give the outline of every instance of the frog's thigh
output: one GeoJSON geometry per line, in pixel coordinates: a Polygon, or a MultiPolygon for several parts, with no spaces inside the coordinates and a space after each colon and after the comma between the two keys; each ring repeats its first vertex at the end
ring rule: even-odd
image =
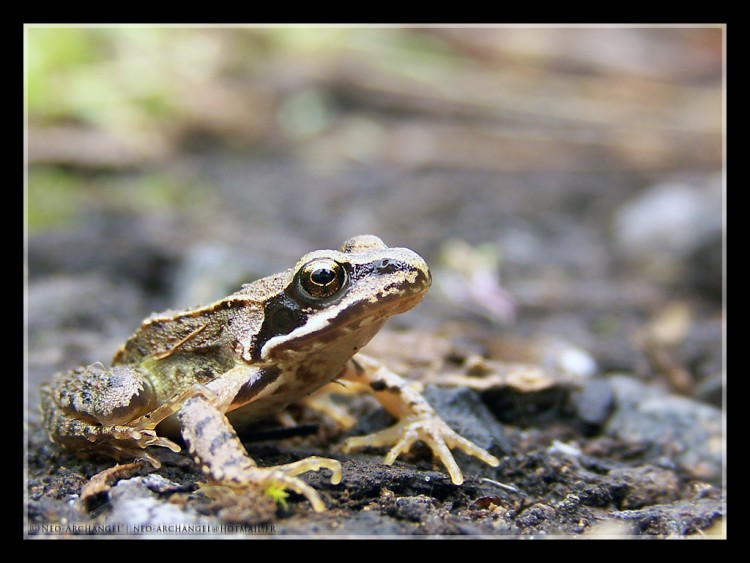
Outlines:
{"type": "Polygon", "coordinates": [[[391,465],[400,454],[408,451],[416,441],[423,441],[427,445],[446,467],[454,484],[462,484],[463,475],[450,450],[452,448],[457,448],[493,466],[499,465],[499,460],[488,452],[455,432],[441,419],[421,394],[421,390],[418,384],[408,382],[375,360],[361,354],[349,361],[340,378],[366,384],[375,397],[389,413],[399,419],[395,425],[382,431],[366,436],[350,438],[344,445],[345,452],[365,447],[393,446],[385,458],[385,463],[391,465]]]}
{"type": "Polygon", "coordinates": [[[119,366],[107,369],[100,363],[95,363],[83,368],[78,368],[59,374],[45,388],[42,398],[42,408],[45,415],[57,409],[76,417],[98,423],[103,426],[127,423],[148,411],[153,401],[153,391],[139,370],[128,366],[119,366]]]}
{"type": "Polygon", "coordinates": [[[123,366],[107,369],[99,362],[83,368],[77,368],[57,375],[41,389],[41,407],[45,428],[53,441],[80,454],[104,454],[119,460],[135,457],[145,459],[158,467],[159,463],[144,452],[143,448],[151,445],[164,446],[179,452],[179,447],[170,441],[156,436],[152,429],[130,426],[130,422],[144,414],[153,406],[153,392],[140,371],[134,368],[123,366]]]}

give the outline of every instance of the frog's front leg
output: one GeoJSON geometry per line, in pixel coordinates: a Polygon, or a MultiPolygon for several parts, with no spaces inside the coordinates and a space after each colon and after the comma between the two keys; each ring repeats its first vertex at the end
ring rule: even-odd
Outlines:
{"type": "Polygon", "coordinates": [[[335,460],[317,457],[311,457],[289,464],[260,468],[248,454],[224,413],[231,408],[236,396],[251,382],[257,379],[258,370],[240,365],[205,386],[214,396],[197,395],[187,400],[180,408],[177,415],[182,429],[182,435],[192,456],[212,482],[240,491],[249,487],[290,489],[305,496],[310,502],[314,510],[320,512],[326,508],[317,491],[295,476],[305,472],[326,468],[333,472],[331,483],[336,484],[341,481],[341,464],[335,460]]]}
{"type": "Polygon", "coordinates": [[[427,445],[446,467],[454,484],[461,485],[464,479],[459,467],[449,449],[457,448],[495,467],[499,465],[499,460],[488,452],[453,431],[438,415],[412,383],[406,381],[375,360],[361,354],[350,360],[340,378],[368,385],[374,396],[388,412],[399,419],[395,425],[382,431],[366,436],[350,438],[344,443],[344,451],[350,451],[366,447],[393,446],[385,458],[385,463],[391,465],[401,453],[408,451],[418,439],[427,445]]]}
{"type": "Polygon", "coordinates": [[[86,367],[78,368],[59,374],[41,388],[41,406],[45,428],[52,440],[81,457],[96,455],[106,455],[120,461],[136,458],[146,460],[156,467],[160,466],[159,462],[144,450],[149,446],[162,446],[178,452],[180,447],[167,439],[157,436],[154,428],[163,418],[148,416],[154,405],[154,393],[147,380],[137,368],[126,366],[106,368],[99,362],[86,367]]]}

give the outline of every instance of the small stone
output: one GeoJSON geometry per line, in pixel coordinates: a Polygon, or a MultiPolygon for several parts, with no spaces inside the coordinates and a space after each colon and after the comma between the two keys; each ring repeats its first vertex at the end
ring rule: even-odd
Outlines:
{"type": "Polygon", "coordinates": [[[604,379],[594,379],[587,382],[580,391],[573,393],[571,397],[571,402],[575,415],[581,426],[582,431],[589,436],[595,434],[608,419],[614,407],[614,396],[612,388],[608,380],[604,379]]]}
{"type": "MultiPolygon", "coordinates": [[[[424,396],[442,419],[456,432],[479,446],[489,451],[508,453],[513,451],[513,445],[503,426],[492,414],[482,401],[478,393],[472,390],[464,388],[444,388],[428,385],[425,390],[424,396]]],[[[462,468],[476,461],[476,468],[483,474],[488,467],[485,463],[470,456],[465,456],[466,462],[462,461],[458,463],[462,468]]],[[[457,450],[457,457],[464,454],[457,450]]]]}
{"type": "Polygon", "coordinates": [[[631,523],[638,534],[642,534],[666,536],[670,535],[679,536],[695,534],[699,530],[707,529],[713,524],[720,522],[726,515],[726,506],[722,500],[714,499],[700,499],[696,501],[676,501],[670,504],[650,506],[639,510],[630,510],[612,513],[616,519],[631,523]]]}
{"type": "Polygon", "coordinates": [[[680,492],[679,482],[674,472],[650,465],[633,468],[622,468],[611,470],[609,476],[613,481],[622,483],[626,492],[620,502],[620,508],[627,510],[658,504],[664,504],[678,500],[680,492]]]}
{"type": "Polygon", "coordinates": [[[701,187],[678,183],[664,183],[655,185],[621,207],[614,219],[614,234],[617,245],[625,255],[641,264],[649,274],[662,278],[674,280],[679,273],[684,273],[686,262],[697,250],[722,232],[722,195],[720,182],[715,182],[707,186],[701,187]]]}
{"type": "Polygon", "coordinates": [[[654,460],[663,456],[693,478],[714,482],[721,478],[724,454],[723,413],[715,407],[686,398],[669,394],[656,387],[646,385],[629,376],[612,376],[610,382],[615,398],[615,408],[603,430],[605,434],[629,443],[644,444],[654,460]]]}
{"type": "Polygon", "coordinates": [[[153,490],[173,490],[178,485],[158,475],[149,475],[121,481],[109,492],[112,509],[106,520],[107,525],[120,527],[122,533],[137,535],[151,535],[162,537],[181,535],[206,535],[205,531],[213,529],[220,521],[202,516],[193,510],[170,503],[167,499],[156,494],[153,490]]]}

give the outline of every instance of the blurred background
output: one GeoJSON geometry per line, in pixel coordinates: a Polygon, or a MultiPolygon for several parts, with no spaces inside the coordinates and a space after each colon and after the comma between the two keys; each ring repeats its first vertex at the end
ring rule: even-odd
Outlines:
{"type": "Polygon", "coordinates": [[[208,302],[234,291],[239,285],[292,266],[304,252],[337,247],[352,234],[375,233],[391,246],[408,246],[426,257],[436,283],[422,306],[393,322],[461,340],[484,355],[512,358],[529,342],[554,341],[579,351],[583,369],[604,373],[626,371],[718,405],[722,400],[723,71],[723,27],[447,27],[390,28],[32,27],[26,29],[28,281],[29,377],[34,383],[76,363],[107,360],[148,312],[208,302]]]}

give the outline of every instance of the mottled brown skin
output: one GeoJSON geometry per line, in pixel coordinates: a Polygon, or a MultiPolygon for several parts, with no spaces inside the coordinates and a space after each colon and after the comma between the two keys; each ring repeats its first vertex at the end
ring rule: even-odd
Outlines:
{"type": "Polygon", "coordinates": [[[191,454],[211,481],[238,489],[254,486],[287,488],[307,496],[316,511],[325,507],[317,493],[295,475],[320,468],[331,469],[333,483],[341,481],[341,465],[335,460],[315,457],[282,466],[258,468],[237,438],[233,425],[244,425],[284,409],[338,378],[363,383],[399,421],[394,427],[371,436],[351,439],[345,445],[346,450],[369,446],[395,445],[385,460],[390,464],[417,440],[426,442],[446,465],[455,484],[464,480],[448,448],[456,446],[494,466],[499,460],[451,431],[413,387],[369,358],[357,354],[391,316],[409,310],[421,300],[432,280],[424,260],[408,249],[389,248],[377,237],[365,235],[347,240],[339,251],[325,250],[306,254],[293,269],[262,279],[211,305],[184,311],[171,311],[150,317],[117,353],[109,370],[99,363],[59,374],[41,390],[44,424],[52,440],[81,456],[106,455],[119,460],[145,459],[158,467],[160,463],[147,452],[149,445],[181,449],[166,437],[180,430],[191,454]]]}

